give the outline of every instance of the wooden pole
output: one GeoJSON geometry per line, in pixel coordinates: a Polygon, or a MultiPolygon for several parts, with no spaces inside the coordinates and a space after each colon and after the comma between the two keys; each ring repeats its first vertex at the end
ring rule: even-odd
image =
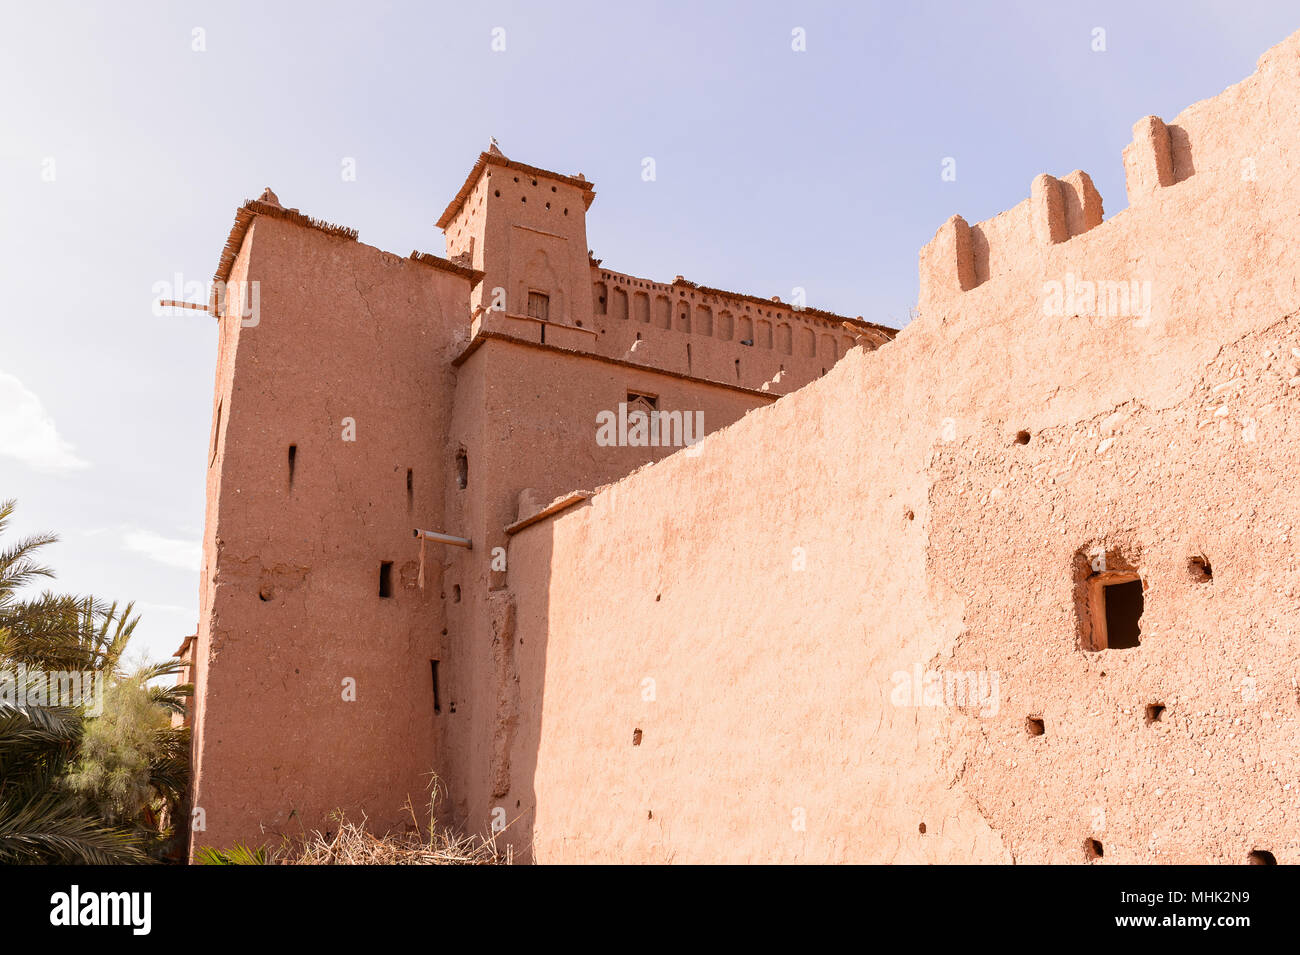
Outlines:
{"type": "Polygon", "coordinates": [[[159,304],[163,307],[169,307],[184,308],[203,311],[212,314],[210,307],[206,305],[181,301],[161,299],[159,304]]]}
{"type": "Polygon", "coordinates": [[[431,531],[426,531],[417,528],[413,530],[413,537],[425,540],[438,542],[455,546],[463,547],[467,549],[472,549],[472,542],[468,539],[431,531]]]}

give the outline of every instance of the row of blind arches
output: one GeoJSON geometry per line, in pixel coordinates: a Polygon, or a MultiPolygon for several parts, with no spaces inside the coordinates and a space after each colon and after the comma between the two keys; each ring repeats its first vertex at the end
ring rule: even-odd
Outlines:
{"type": "Polygon", "coordinates": [[[677,331],[775,350],[783,354],[816,357],[820,353],[821,357],[833,362],[853,344],[848,337],[841,339],[827,333],[818,334],[810,327],[793,327],[790,323],[760,318],[756,320],[747,315],[734,316],[727,308],[715,313],[710,305],[695,305],[684,300],[675,302],[665,294],[652,296],[646,291],[628,291],[616,286],[611,288],[602,281],[594,283],[594,313],[677,331]]]}

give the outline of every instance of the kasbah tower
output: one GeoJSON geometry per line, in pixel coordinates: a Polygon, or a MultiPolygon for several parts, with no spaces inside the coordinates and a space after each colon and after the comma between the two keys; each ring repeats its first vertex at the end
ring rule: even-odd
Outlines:
{"type": "Polygon", "coordinates": [[[983,223],[952,217],[921,252],[917,315],[902,331],[769,298],[615,272],[590,254],[585,222],[594,184],[485,151],[439,220],[448,254],[396,256],[282,205],[270,191],[240,207],[216,274],[219,332],[198,635],[186,643],[194,678],[194,846],[270,843],[335,824],[337,810],[379,832],[426,820],[431,780],[437,776],[439,823],[497,836],[519,859],[541,862],[1300,862],[1300,493],[1300,128],[1300,33],[1264,54],[1253,76],[1170,119],[1142,118],[1123,154],[1128,207],[1110,217],[1086,173],[1036,177],[1022,202],[983,223]],[[636,439],[652,416],[662,432],[656,446],[636,439]]]}

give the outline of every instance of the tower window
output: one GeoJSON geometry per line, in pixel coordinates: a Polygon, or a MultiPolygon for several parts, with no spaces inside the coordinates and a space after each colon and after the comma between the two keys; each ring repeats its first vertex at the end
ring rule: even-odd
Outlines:
{"type": "Polygon", "coordinates": [[[390,561],[381,562],[379,580],[379,596],[382,598],[391,598],[392,594],[392,588],[391,583],[393,563],[390,561]]]}
{"type": "Polygon", "coordinates": [[[549,321],[549,296],[543,293],[535,292],[530,291],[528,295],[528,316],[545,321],[549,321]]]}

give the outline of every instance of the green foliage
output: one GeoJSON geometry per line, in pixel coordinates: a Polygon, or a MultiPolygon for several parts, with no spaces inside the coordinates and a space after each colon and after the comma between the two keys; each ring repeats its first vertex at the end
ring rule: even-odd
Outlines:
{"type": "Polygon", "coordinates": [[[151,766],[162,754],[162,734],[170,725],[169,713],[154,705],[147,687],[133,677],[117,681],[105,691],[103,714],[87,722],[80,743],[78,758],[66,780],[69,788],[82,796],[98,815],[114,825],[138,826],[154,795],[151,783],[151,766]]]}
{"type": "Polygon", "coordinates": [[[232,849],[222,850],[207,846],[198,848],[195,852],[195,860],[197,864],[206,865],[269,865],[270,861],[266,849],[262,847],[253,850],[242,844],[236,844],[232,849]]]}
{"type": "MultiPolygon", "coordinates": [[[[189,732],[171,725],[171,714],[183,714],[191,686],[154,686],[153,682],[179,673],[180,661],[150,665],[131,675],[122,674],[119,663],[139,619],[130,603],[121,608],[90,598],[43,593],[32,599],[19,599],[18,589],[54,573],[34,559],[38,550],[57,539],[52,535],[37,535],[0,549],[0,670],[16,677],[20,667],[42,672],[93,671],[105,678],[104,712],[94,716],[83,707],[35,704],[24,694],[0,702],[0,863],[113,863],[150,861],[147,852],[158,855],[168,835],[160,821],[174,816],[183,803],[189,775],[189,732]]],[[[14,501],[0,502],[0,535],[14,512],[14,501]]]]}

